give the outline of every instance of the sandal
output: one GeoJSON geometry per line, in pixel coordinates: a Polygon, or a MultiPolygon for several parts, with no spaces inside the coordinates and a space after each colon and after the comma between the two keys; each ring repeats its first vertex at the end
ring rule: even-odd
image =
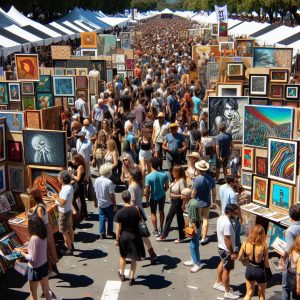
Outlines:
{"type": "Polygon", "coordinates": [[[173,242],[176,244],[182,243],[183,240],[181,239],[177,239],[173,242]]]}

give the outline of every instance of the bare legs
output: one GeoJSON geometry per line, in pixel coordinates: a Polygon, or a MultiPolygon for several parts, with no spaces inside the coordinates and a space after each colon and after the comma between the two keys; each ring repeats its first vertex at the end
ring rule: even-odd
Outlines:
{"type": "MultiPolygon", "coordinates": [[[[134,278],[136,271],[137,264],[135,260],[131,260],[131,264],[130,279],[134,279],[134,278]]],[[[124,257],[120,257],[120,274],[123,275],[124,275],[124,273],[126,265],[126,258],[124,257]]]]}

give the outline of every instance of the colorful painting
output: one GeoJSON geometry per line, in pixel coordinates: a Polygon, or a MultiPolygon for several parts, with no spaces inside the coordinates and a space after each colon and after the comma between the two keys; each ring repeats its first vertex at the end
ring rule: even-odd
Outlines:
{"type": "Polygon", "coordinates": [[[227,37],[228,35],[228,23],[222,22],[220,22],[219,25],[219,37],[227,37]]]}
{"type": "Polygon", "coordinates": [[[81,35],[81,47],[84,48],[97,48],[97,33],[95,32],[82,32],[81,35]]]}
{"type": "Polygon", "coordinates": [[[255,153],[255,148],[243,147],[242,154],[242,169],[244,170],[253,172],[254,170],[254,165],[255,159],[254,161],[255,153]]]}
{"type": "Polygon", "coordinates": [[[15,102],[20,102],[20,84],[18,83],[9,83],[9,91],[10,101],[15,102]]]}
{"type": "Polygon", "coordinates": [[[243,63],[228,63],[227,66],[227,76],[231,77],[235,76],[239,77],[244,75],[244,67],[243,63]]]}
{"type": "Polygon", "coordinates": [[[23,96],[22,99],[22,103],[23,109],[24,111],[29,110],[34,110],[35,108],[35,96],[23,96]]]}
{"type": "Polygon", "coordinates": [[[269,247],[269,249],[277,237],[284,241],[285,241],[285,234],[286,228],[283,227],[272,222],[269,222],[266,238],[266,243],[269,247]]]}
{"type": "Polygon", "coordinates": [[[299,98],[299,85],[285,85],[285,98],[288,100],[298,100],[299,98]]]}
{"type": "Polygon", "coordinates": [[[268,163],[268,159],[266,157],[262,157],[256,156],[256,171],[257,175],[264,176],[266,177],[268,173],[268,167],[267,169],[268,163]]]}
{"type": "Polygon", "coordinates": [[[114,35],[99,34],[98,37],[98,51],[99,55],[111,55],[115,52],[116,46],[116,36],[114,35]]]}
{"type": "Polygon", "coordinates": [[[268,177],[274,179],[284,182],[292,184],[296,184],[297,166],[298,143],[295,141],[285,140],[273,138],[268,138],[268,177]]]}
{"type": "Polygon", "coordinates": [[[276,181],[271,181],[270,188],[270,208],[280,211],[288,212],[289,208],[292,204],[293,199],[294,195],[293,190],[293,186],[289,185],[276,181]]]}
{"type": "Polygon", "coordinates": [[[66,133],[62,131],[42,130],[35,130],[27,129],[23,131],[24,154],[25,164],[30,165],[50,166],[57,167],[66,167],[67,163],[66,156],[66,133]]]}
{"type": "Polygon", "coordinates": [[[281,68],[286,68],[290,69],[292,65],[292,58],[293,48],[278,48],[258,47],[254,47],[253,63],[253,67],[263,67],[276,68],[274,67],[281,68]]]}
{"type": "Polygon", "coordinates": [[[278,99],[276,98],[283,99],[284,97],[284,85],[279,84],[275,84],[271,83],[270,86],[270,93],[269,97],[272,98],[278,99]]]}
{"type": "Polygon", "coordinates": [[[25,124],[26,128],[39,129],[41,129],[41,124],[40,111],[38,110],[28,110],[26,111],[25,112],[25,124]]]}
{"type": "Polygon", "coordinates": [[[22,81],[21,86],[22,95],[34,95],[34,83],[32,82],[23,82],[22,81]]]}
{"type": "Polygon", "coordinates": [[[6,132],[5,119],[0,119],[0,162],[6,160],[6,132]]]}
{"type": "Polygon", "coordinates": [[[37,94],[36,95],[36,109],[38,110],[51,107],[54,105],[54,101],[53,94],[51,93],[42,93],[44,94],[39,93],[37,94]]]}
{"type": "Polygon", "coordinates": [[[0,104],[8,104],[9,100],[9,96],[8,91],[7,83],[1,82],[0,83],[0,104]]]}
{"type": "Polygon", "coordinates": [[[270,69],[270,82],[287,83],[289,79],[289,70],[287,69],[270,69]]]}
{"type": "Polygon", "coordinates": [[[134,59],[126,59],[126,69],[129,70],[134,70],[135,68],[136,60],[134,59]]]}
{"type": "Polygon", "coordinates": [[[242,171],[241,174],[241,183],[242,187],[244,187],[246,189],[251,190],[252,184],[252,173],[242,171]]]}
{"type": "Polygon", "coordinates": [[[266,178],[255,175],[253,175],[252,182],[252,202],[262,205],[266,207],[267,207],[268,202],[269,184],[269,180],[266,178]]]}
{"type": "Polygon", "coordinates": [[[236,39],[236,46],[237,56],[240,57],[253,57],[254,44],[254,40],[248,39],[236,39]]]}
{"type": "Polygon", "coordinates": [[[9,161],[14,162],[21,162],[22,160],[22,144],[21,142],[13,141],[9,141],[7,142],[8,146],[8,157],[9,161]]]}
{"type": "Polygon", "coordinates": [[[9,189],[14,192],[18,192],[20,193],[24,192],[25,188],[24,178],[24,168],[23,166],[9,165],[8,166],[8,175],[9,189]]]}
{"type": "Polygon", "coordinates": [[[4,112],[0,112],[0,118],[6,118],[6,125],[8,129],[11,133],[22,132],[22,130],[24,127],[24,123],[23,112],[20,112],[6,111],[4,112]]]}
{"type": "Polygon", "coordinates": [[[267,96],[268,92],[268,75],[258,75],[250,74],[249,77],[249,84],[250,82],[249,89],[249,95],[252,96],[267,96]]]}
{"type": "Polygon", "coordinates": [[[51,93],[51,76],[47,75],[40,75],[40,81],[36,83],[35,88],[36,92],[41,93],[51,93]]]}
{"type": "Polygon", "coordinates": [[[30,80],[35,81],[39,81],[39,67],[38,54],[15,54],[15,58],[17,73],[17,79],[21,81],[26,81],[30,80]]]}
{"type": "Polygon", "coordinates": [[[6,189],[6,178],[5,165],[1,165],[3,166],[0,166],[0,193],[4,192],[6,189]]]}
{"type": "Polygon", "coordinates": [[[244,126],[244,145],[266,148],[268,144],[267,137],[274,137],[292,139],[294,113],[293,108],[283,107],[262,106],[256,105],[245,105],[244,126]]]}
{"type": "Polygon", "coordinates": [[[53,76],[53,86],[54,96],[74,96],[75,90],[74,76],[53,76]]]}

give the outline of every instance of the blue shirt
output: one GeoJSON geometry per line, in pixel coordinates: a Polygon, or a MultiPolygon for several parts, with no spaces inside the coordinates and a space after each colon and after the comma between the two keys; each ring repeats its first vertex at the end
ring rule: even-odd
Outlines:
{"type": "Polygon", "coordinates": [[[129,144],[133,144],[136,145],[136,140],[135,136],[131,133],[128,133],[127,137],[126,135],[126,140],[129,144]]]}
{"type": "Polygon", "coordinates": [[[288,228],[285,233],[286,248],[286,252],[289,252],[296,238],[296,237],[300,235],[300,221],[298,221],[293,223],[288,227],[288,228]]]}
{"type": "Polygon", "coordinates": [[[215,138],[215,143],[220,146],[220,157],[224,158],[228,158],[230,155],[230,150],[232,139],[232,135],[229,133],[219,133],[215,138]]]}
{"type": "Polygon", "coordinates": [[[170,113],[172,114],[176,114],[178,111],[180,107],[179,103],[178,103],[177,99],[176,99],[171,95],[170,94],[167,98],[167,105],[170,105],[170,109],[171,109],[170,113]]]}
{"type": "Polygon", "coordinates": [[[152,171],[152,172],[147,175],[146,178],[145,183],[146,187],[150,187],[150,199],[157,201],[166,196],[164,188],[166,184],[167,184],[169,179],[167,173],[163,172],[152,171]]]}
{"type": "Polygon", "coordinates": [[[196,177],[194,180],[193,190],[197,192],[195,197],[198,201],[199,203],[199,207],[203,208],[207,208],[211,206],[211,190],[216,187],[215,186],[215,181],[212,177],[207,174],[203,174],[196,177]]]}
{"type": "Polygon", "coordinates": [[[225,209],[228,204],[238,204],[238,201],[236,193],[233,190],[228,184],[225,184],[220,187],[219,191],[221,203],[222,214],[226,213],[225,212],[225,209]]]}
{"type": "Polygon", "coordinates": [[[175,136],[171,133],[167,134],[165,138],[165,139],[167,142],[168,146],[172,151],[172,153],[178,153],[178,148],[181,148],[183,143],[185,140],[184,136],[181,134],[177,132],[175,135],[175,136]]]}
{"type": "Polygon", "coordinates": [[[201,99],[195,96],[192,97],[193,104],[194,102],[193,114],[200,115],[201,109],[201,101],[202,103],[201,99]]]}

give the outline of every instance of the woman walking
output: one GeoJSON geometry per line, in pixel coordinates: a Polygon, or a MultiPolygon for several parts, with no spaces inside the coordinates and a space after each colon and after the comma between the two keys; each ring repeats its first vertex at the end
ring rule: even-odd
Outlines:
{"type": "Polygon", "coordinates": [[[298,236],[295,240],[295,241],[290,251],[289,259],[289,263],[287,273],[287,280],[289,289],[292,293],[292,299],[300,299],[300,236],[298,236]]]}

